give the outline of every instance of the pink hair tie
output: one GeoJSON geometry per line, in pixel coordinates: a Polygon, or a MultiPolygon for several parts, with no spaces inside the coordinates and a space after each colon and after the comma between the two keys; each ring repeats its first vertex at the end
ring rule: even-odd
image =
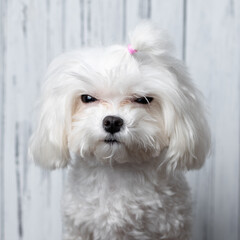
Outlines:
{"type": "Polygon", "coordinates": [[[137,52],[137,50],[133,48],[132,47],[129,43],[128,48],[128,50],[131,55],[132,55],[137,52]]]}

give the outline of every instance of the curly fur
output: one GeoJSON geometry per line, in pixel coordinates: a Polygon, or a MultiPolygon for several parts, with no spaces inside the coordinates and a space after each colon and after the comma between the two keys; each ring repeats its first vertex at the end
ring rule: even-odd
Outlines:
{"type": "Polygon", "coordinates": [[[191,204],[188,186],[185,180],[184,171],[201,167],[209,151],[210,139],[208,126],[205,119],[200,93],[193,84],[184,64],[172,56],[170,41],[164,32],[157,29],[154,25],[145,22],[138,26],[130,36],[132,47],[138,51],[131,56],[125,46],[116,45],[106,48],[91,48],[64,54],[55,59],[50,65],[47,73],[41,101],[41,108],[38,126],[31,139],[30,146],[30,153],[35,161],[44,168],[53,169],[68,166],[68,176],[63,201],[65,240],[110,240],[137,239],[142,240],[153,239],[186,240],[190,238],[191,218],[191,204]],[[124,121],[124,126],[114,136],[118,143],[109,144],[104,141],[110,134],[103,130],[102,121],[108,115],[120,116],[124,121]],[[137,97],[148,97],[153,97],[153,101],[148,104],[140,104],[134,101],[137,97]],[[80,96],[84,94],[93,96],[97,101],[90,103],[83,103],[80,96]]]}

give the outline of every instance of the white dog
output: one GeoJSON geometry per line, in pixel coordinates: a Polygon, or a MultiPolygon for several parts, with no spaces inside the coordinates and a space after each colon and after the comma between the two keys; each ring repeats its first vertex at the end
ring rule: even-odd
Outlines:
{"type": "Polygon", "coordinates": [[[191,218],[191,203],[188,186],[183,175],[186,170],[201,168],[209,150],[210,140],[209,131],[198,91],[194,86],[183,63],[171,55],[171,45],[165,34],[149,23],[145,22],[138,26],[130,36],[131,45],[125,46],[116,45],[108,48],[87,49],[62,55],[54,60],[49,67],[43,92],[41,111],[37,128],[31,139],[30,152],[34,160],[44,168],[56,169],[68,166],[68,179],[64,195],[64,240],[153,240],[157,239],[186,240],[190,238],[191,218]]]}

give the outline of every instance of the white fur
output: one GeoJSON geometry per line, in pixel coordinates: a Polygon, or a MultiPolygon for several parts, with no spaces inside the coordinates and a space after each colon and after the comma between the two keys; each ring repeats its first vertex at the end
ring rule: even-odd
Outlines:
{"type": "Polygon", "coordinates": [[[191,222],[191,206],[188,187],[183,174],[185,170],[201,168],[209,150],[210,141],[209,130],[204,116],[204,112],[200,99],[200,94],[191,81],[185,65],[171,55],[171,44],[165,34],[149,23],[144,23],[137,27],[130,37],[132,47],[139,51],[133,55],[129,53],[126,46],[114,46],[107,48],[84,49],[78,52],[66,53],[55,59],[51,64],[48,70],[41,103],[41,110],[38,127],[32,137],[30,145],[30,152],[34,160],[43,167],[52,169],[68,166],[69,170],[63,204],[65,233],[64,240],[118,240],[137,239],[142,240],[153,239],[184,240],[189,239],[191,222]],[[115,115],[121,117],[125,122],[120,132],[113,134],[120,143],[108,144],[103,141],[109,135],[104,130],[102,124],[103,118],[109,115],[115,115]],[[149,104],[144,105],[134,102],[135,97],[149,96],[155,99],[149,104]],[[88,104],[81,102],[81,94],[88,94],[99,100],[88,104]]]}

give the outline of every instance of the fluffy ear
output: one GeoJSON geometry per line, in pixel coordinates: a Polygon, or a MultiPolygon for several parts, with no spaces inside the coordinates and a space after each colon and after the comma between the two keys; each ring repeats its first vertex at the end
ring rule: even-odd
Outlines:
{"type": "Polygon", "coordinates": [[[169,140],[169,144],[167,154],[167,167],[169,171],[177,169],[185,170],[201,168],[209,152],[210,144],[210,131],[205,116],[205,110],[203,107],[201,100],[201,95],[197,89],[194,86],[186,71],[186,67],[175,59],[175,63],[172,63],[170,70],[176,79],[176,88],[175,88],[173,100],[168,108],[167,114],[165,110],[165,119],[169,140]],[[170,110],[171,114],[168,114],[170,110]]]}
{"type": "Polygon", "coordinates": [[[74,103],[74,92],[76,88],[72,79],[65,73],[69,71],[66,67],[71,64],[66,64],[65,57],[60,57],[52,62],[48,70],[40,104],[41,105],[39,118],[37,127],[30,140],[29,149],[30,156],[34,159],[35,162],[44,168],[53,169],[67,166],[69,159],[69,153],[68,149],[67,136],[69,129],[71,126],[71,119],[74,103]]]}
{"type": "Polygon", "coordinates": [[[66,128],[68,119],[65,119],[65,116],[70,114],[67,110],[67,106],[66,99],[57,98],[56,96],[46,96],[42,103],[42,106],[37,129],[33,134],[30,140],[29,152],[34,161],[38,164],[44,168],[48,168],[53,169],[66,166],[68,162],[69,156],[67,144],[67,130],[66,128]]]}

